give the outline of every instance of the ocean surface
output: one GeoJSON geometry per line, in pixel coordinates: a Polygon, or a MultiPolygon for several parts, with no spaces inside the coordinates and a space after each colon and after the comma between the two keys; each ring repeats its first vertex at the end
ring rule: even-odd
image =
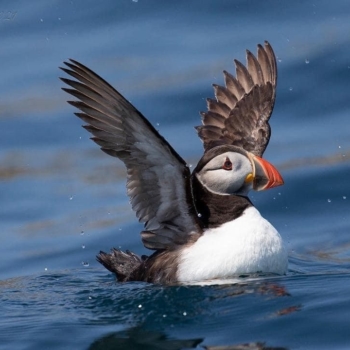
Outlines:
{"type": "Polygon", "coordinates": [[[0,2],[1,69],[0,92],[0,231],[0,349],[171,349],[350,349],[350,1],[331,1],[174,1],[136,0],[102,1],[26,1],[0,2]],[[142,228],[130,207],[125,188],[125,171],[122,163],[100,151],[66,102],[69,97],[61,89],[63,83],[57,78],[65,74],[58,69],[67,58],[77,59],[105,78],[140,110],[189,164],[195,165],[202,155],[202,145],[193,127],[200,124],[199,111],[206,109],[205,99],[213,96],[212,83],[223,84],[223,69],[234,73],[233,58],[245,61],[245,48],[256,53],[256,45],[266,40],[271,43],[278,58],[278,83],[276,104],[271,121],[272,138],[264,156],[280,170],[285,180],[285,186],[250,196],[256,207],[281,233],[289,253],[289,270],[286,276],[253,276],[206,286],[159,286],[138,282],[118,284],[112,275],[95,261],[96,253],[114,247],[131,250],[139,254],[147,253],[138,235],[142,228]]]}

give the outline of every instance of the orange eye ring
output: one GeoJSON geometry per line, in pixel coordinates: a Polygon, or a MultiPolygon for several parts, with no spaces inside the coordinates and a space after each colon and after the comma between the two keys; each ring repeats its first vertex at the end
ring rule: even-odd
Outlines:
{"type": "Polygon", "coordinates": [[[228,170],[232,170],[232,163],[228,157],[227,157],[222,167],[222,169],[230,171],[228,170]]]}

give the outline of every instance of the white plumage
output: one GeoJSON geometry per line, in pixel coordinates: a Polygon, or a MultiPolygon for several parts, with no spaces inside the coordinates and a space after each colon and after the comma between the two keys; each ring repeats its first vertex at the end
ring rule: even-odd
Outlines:
{"type": "Polygon", "coordinates": [[[242,216],[217,228],[211,229],[207,229],[204,233],[194,244],[183,250],[180,256],[177,277],[180,282],[194,282],[217,278],[229,278],[241,274],[261,272],[268,273],[284,274],[287,270],[287,253],[282,241],[281,237],[277,231],[268,221],[263,218],[255,207],[250,207],[244,211],[242,216]]]}

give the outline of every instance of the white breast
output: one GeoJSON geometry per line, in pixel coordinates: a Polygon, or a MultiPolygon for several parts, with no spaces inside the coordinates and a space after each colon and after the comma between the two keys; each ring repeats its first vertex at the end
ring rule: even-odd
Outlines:
{"type": "Polygon", "coordinates": [[[190,282],[201,281],[209,279],[228,278],[241,274],[261,272],[282,274],[286,273],[287,267],[287,253],[283,245],[282,238],[274,227],[260,215],[259,211],[255,207],[250,207],[244,211],[242,216],[215,229],[207,229],[201,237],[192,245],[186,248],[181,252],[177,277],[180,282],[190,282]]]}

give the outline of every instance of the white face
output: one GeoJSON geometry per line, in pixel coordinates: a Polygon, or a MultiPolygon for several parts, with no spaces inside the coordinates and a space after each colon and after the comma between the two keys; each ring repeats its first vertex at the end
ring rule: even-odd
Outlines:
{"type": "Polygon", "coordinates": [[[244,155],[234,152],[227,152],[215,157],[206,164],[197,175],[198,180],[210,191],[220,194],[234,194],[247,195],[252,188],[252,178],[253,169],[250,160],[244,155]]]}

